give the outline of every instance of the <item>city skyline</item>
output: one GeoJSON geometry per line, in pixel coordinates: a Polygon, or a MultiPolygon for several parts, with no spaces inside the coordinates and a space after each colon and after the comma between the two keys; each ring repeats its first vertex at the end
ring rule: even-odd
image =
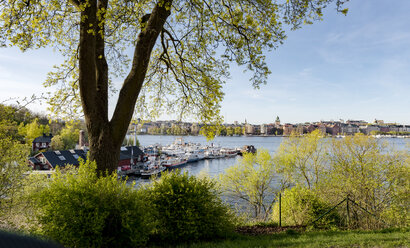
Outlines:
{"type": "MultiPolygon", "coordinates": [[[[225,116],[225,122],[230,123],[248,120],[256,124],[271,123],[278,115],[283,122],[292,123],[312,122],[322,120],[359,119],[371,122],[376,119],[410,125],[410,98],[406,92],[410,92],[410,33],[407,26],[410,20],[407,11],[410,7],[410,1],[400,0],[392,4],[382,0],[349,1],[346,6],[349,10],[347,16],[336,12],[334,4],[324,11],[323,21],[306,26],[299,30],[288,32],[288,38],[277,50],[266,53],[267,63],[272,73],[268,79],[267,85],[262,85],[260,90],[254,90],[249,80],[250,75],[241,68],[232,65],[230,69],[231,77],[224,86],[225,98],[221,107],[221,114],[225,116]]],[[[52,71],[52,65],[62,63],[62,58],[53,53],[52,49],[42,49],[22,53],[15,48],[2,48],[0,55],[0,102],[13,97],[28,97],[34,93],[38,95],[51,89],[42,88],[47,72],[52,71]]],[[[35,111],[45,111],[45,105],[34,104],[28,107],[35,111]]],[[[110,110],[112,111],[117,95],[110,100],[110,110]]],[[[119,80],[114,82],[118,89],[123,81],[119,80]]],[[[158,119],[169,119],[173,116],[163,116],[158,119]]]]}

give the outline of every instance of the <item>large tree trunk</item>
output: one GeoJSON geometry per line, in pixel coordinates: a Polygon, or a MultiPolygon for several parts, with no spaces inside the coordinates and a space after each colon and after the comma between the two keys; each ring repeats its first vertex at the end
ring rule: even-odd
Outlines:
{"type": "MultiPolygon", "coordinates": [[[[152,50],[167,18],[170,14],[172,0],[161,0],[154,8],[144,28],[140,33],[137,40],[135,48],[131,70],[124,83],[120,91],[119,98],[112,119],[108,121],[108,68],[105,56],[104,48],[105,46],[104,37],[99,34],[104,34],[104,25],[100,25],[101,20],[97,19],[97,12],[106,9],[108,5],[108,0],[89,1],[85,8],[81,9],[80,37],[79,50],[79,78],[80,94],[90,143],[89,159],[97,162],[97,168],[100,174],[111,173],[117,169],[120,152],[120,147],[125,136],[134,111],[134,108],[147,71],[152,50]]],[[[82,1],[72,0],[73,3],[79,6],[82,1]]]]}
{"type": "MultiPolygon", "coordinates": [[[[89,133],[89,149],[88,159],[92,161],[96,161],[97,165],[97,169],[100,175],[106,175],[110,174],[115,171],[118,166],[120,155],[120,149],[121,143],[113,142],[114,140],[112,133],[109,127],[104,128],[95,130],[93,129],[95,126],[99,126],[98,124],[92,125],[92,119],[90,125],[88,125],[89,133]]],[[[125,137],[126,130],[124,134],[125,137]]]]}

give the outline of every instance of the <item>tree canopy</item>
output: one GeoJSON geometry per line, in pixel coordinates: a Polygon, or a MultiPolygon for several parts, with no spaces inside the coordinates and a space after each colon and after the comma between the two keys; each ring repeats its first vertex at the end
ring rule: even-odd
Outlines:
{"type": "MultiPolygon", "coordinates": [[[[299,28],[304,23],[310,23],[322,17],[322,9],[334,2],[338,10],[344,12],[342,5],[348,0],[239,0],[142,0],[72,0],[68,1],[48,0],[1,0],[0,5],[0,44],[4,46],[17,46],[23,50],[51,46],[66,57],[64,63],[55,67],[46,80],[45,87],[58,86],[58,90],[50,95],[49,102],[53,113],[70,115],[78,113],[81,105],[89,135],[91,158],[104,157],[103,150],[111,149],[118,150],[124,137],[136,103],[136,112],[141,116],[146,115],[157,116],[163,112],[178,113],[180,117],[194,114],[202,123],[217,123],[221,121],[219,109],[224,94],[222,88],[224,81],[229,76],[228,67],[234,62],[252,72],[251,82],[255,88],[266,82],[269,71],[265,61],[264,52],[277,48],[285,39],[284,25],[289,25],[293,29],[299,28]],[[113,80],[125,76],[112,118],[108,118],[108,99],[113,80]],[[128,56],[131,47],[134,51],[132,58],[128,56]]],[[[118,157],[119,151],[111,158],[103,158],[98,164],[118,157]]]]}

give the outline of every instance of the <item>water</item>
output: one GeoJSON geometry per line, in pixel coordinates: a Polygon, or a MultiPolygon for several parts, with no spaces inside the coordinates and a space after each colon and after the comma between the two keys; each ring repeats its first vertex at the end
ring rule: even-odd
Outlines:
{"type": "MultiPolygon", "coordinates": [[[[237,148],[242,147],[245,145],[253,145],[258,149],[267,149],[272,154],[276,152],[279,147],[282,140],[287,138],[279,137],[244,136],[236,137],[218,137],[208,142],[204,136],[183,136],[184,142],[200,143],[202,145],[209,145],[213,144],[228,148],[237,148]]],[[[201,173],[207,173],[209,176],[214,177],[224,172],[229,167],[233,165],[242,157],[237,156],[234,158],[227,158],[208,160],[204,160],[189,164],[181,169],[183,171],[188,171],[189,174],[193,175],[197,175],[201,173]]],[[[168,145],[175,141],[175,139],[182,136],[141,135],[137,136],[137,137],[141,146],[145,146],[157,144],[164,145],[168,145]]],[[[387,141],[390,147],[392,147],[397,150],[404,150],[410,148],[405,144],[410,143],[410,139],[394,138],[387,138],[380,141],[387,141]]]]}
{"type": "MultiPolygon", "coordinates": [[[[202,145],[209,145],[213,144],[218,145],[222,147],[231,148],[243,147],[245,145],[253,145],[257,148],[263,148],[267,149],[271,152],[275,152],[279,146],[283,138],[281,137],[271,137],[251,136],[229,137],[215,137],[212,141],[207,141],[205,137],[201,136],[182,136],[183,139],[186,142],[200,143],[202,145]]],[[[146,146],[155,144],[166,145],[170,144],[174,142],[176,138],[180,138],[181,136],[172,136],[150,135],[140,135],[136,137],[139,141],[141,146],[146,146]]]]}

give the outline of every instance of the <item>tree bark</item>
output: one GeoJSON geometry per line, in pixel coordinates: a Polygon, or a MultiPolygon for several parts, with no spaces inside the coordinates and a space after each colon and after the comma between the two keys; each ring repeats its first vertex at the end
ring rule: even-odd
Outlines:
{"type": "MultiPolygon", "coordinates": [[[[89,139],[90,150],[88,155],[88,159],[97,162],[97,169],[100,175],[116,171],[120,154],[120,148],[128,129],[134,110],[135,105],[147,71],[152,50],[170,12],[172,0],[168,0],[160,1],[154,8],[144,28],[139,34],[135,48],[133,59],[132,67],[120,91],[119,98],[111,121],[108,120],[108,67],[104,50],[104,30],[104,25],[98,25],[102,20],[96,17],[98,9],[106,9],[108,5],[108,0],[100,0],[98,1],[88,1],[85,7],[81,12],[79,53],[79,79],[80,93],[89,139]]],[[[81,4],[82,0],[77,2],[81,4]]]]}
{"type": "MultiPolygon", "coordinates": [[[[108,127],[101,130],[96,130],[99,134],[99,136],[95,135],[89,135],[90,148],[88,157],[92,161],[96,161],[97,165],[97,168],[99,175],[106,175],[110,174],[115,171],[118,166],[118,162],[120,157],[120,151],[121,143],[117,144],[113,142],[112,133],[108,127]]],[[[92,129],[92,122],[90,126],[92,129]]]]}

